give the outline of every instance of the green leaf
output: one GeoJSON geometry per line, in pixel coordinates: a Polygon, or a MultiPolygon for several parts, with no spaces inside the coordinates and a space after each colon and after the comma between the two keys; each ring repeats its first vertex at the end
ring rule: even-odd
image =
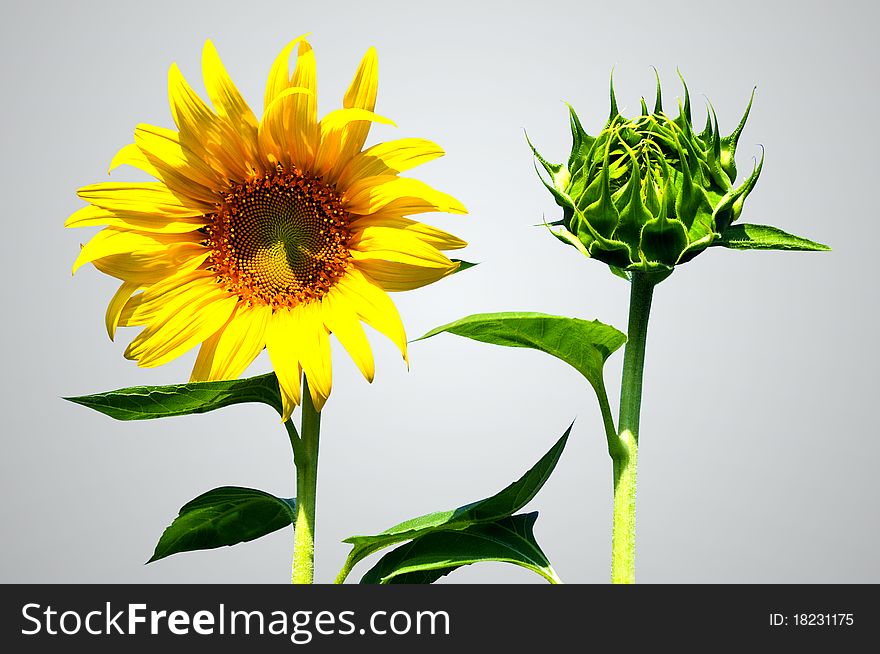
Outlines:
{"type": "Polygon", "coordinates": [[[118,420],[141,420],[201,413],[210,411],[234,404],[252,402],[260,402],[270,405],[281,415],[282,409],[281,399],[277,379],[274,372],[256,377],[226,381],[202,382],[164,386],[145,386],[126,388],[92,395],[63,398],[69,401],[91,408],[118,420]]]}
{"type": "Polygon", "coordinates": [[[455,272],[458,273],[473,267],[480,265],[478,263],[470,262],[458,259],[453,258],[451,261],[459,263],[459,266],[455,272]]]}
{"type": "Polygon", "coordinates": [[[385,555],[361,579],[361,584],[418,583],[430,583],[462,566],[485,561],[500,561],[522,566],[539,574],[553,583],[558,583],[559,579],[534,537],[533,526],[538,512],[501,518],[496,521],[472,525],[461,531],[444,531],[429,533],[395,549],[385,555]]]}
{"type": "Polygon", "coordinates": [[[536,494],[547,480],[558,462],[572,428],[573,422],[562,436],[546,454],[518,480],[491,497],[452,510],[428,514],[403,522],[375,535],[369,536],[353,536],[342,541],[354,545],[338,581],[343,580],[349,570],[365,557],[388,546],[416,538],[435,531],[444,530],[460,530],[481,522],[489,522],[511,515],[526,505],[536,494]]]}
{"type": "Polygon", "coordinates": [[[531,312],[503,312],[486,314],[475,314],[433,329],[417,340],[423,340],[441,333],[447,332],[482,342],[511,347],[522,347],[540,350],[560,359],[578,370],[597,390],[604,387],[602,373],[605,360],[626,341],[626,336],[615,328],[595,320],[590,321],[531,312]]]}
{"type": "Polygon", "coordinates": [[[250,541],[293,524],[295,517],[295,499],[279,498],[259,490],[239,487],[220,487],[202,494],[182,507],[177,518],[165,529],[148,563],[155,561],[179,552],[209,549],[250,541]]]}
{"type": "Polygon", "coordinates": [[[713,245],[742,250],[781,250],[804,251],[830,251],[829,246],[787,233],[775,227],[751,224],[739,224],[728,227],[720,238],[712,243],[713,245]]]}

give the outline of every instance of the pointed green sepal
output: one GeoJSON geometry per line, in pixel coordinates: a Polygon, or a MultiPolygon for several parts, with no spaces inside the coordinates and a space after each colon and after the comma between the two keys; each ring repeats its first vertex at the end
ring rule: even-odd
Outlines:
{"type": "Polygon", "coordinates": [[[777,250],[800,251],[831,251],[829,246],[787,233],[775,227],[745,223],[729,227],[712,245],[741,250],[777,250]]]}
{"type": "Polygon", "coordinates": [[[735,153],[738,141],[745,126],[750,112],[756,91],[756,87],[754,87],[744,113],[736,129],[728,136],[722,138],[722,147],[721,166],[724,170],[733,184],[737,174],[735,159],[735,153]]]}
{"type": "Polygon", "coordinates": [[[619,116],[619,112],[618,107],[616,96],[614,88],[613,77],[613,68],[612,71],[610,81],[610,106],[609,123],[613,122],[615,118],[619,116]]]}
{"type": "Polygon", "coordinates": [[[655,78],[656,82],[656,88],[654,109],[653,113],[658,114],[662,113],[662,98],[661,87],[658,70],[654,67],[655,78]]]}
{"type": "Polygon", "coordinates": [[[562,170],[563,166],[562,164],[554,164],[549,162],[539,153],[530,140],[527,133],[524,132],[525,137],[530,148],[534,156],[552,178],[562,170]]]}

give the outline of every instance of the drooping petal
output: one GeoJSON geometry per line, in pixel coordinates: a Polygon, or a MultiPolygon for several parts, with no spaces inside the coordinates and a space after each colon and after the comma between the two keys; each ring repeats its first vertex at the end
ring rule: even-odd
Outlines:
{"type": "Polygon", "coordinates": [[[382,288],[354,266],[337,283],[336,288],[344,300],[358,315],[362,320],[387,337],[400,349],[404,359],[408,361],[407,344],[405,330],[396,307],[382,288]]]}
{"type": "Polygon", "coordinates": [[[270,308],[264,305],[246,306],[240,303],[225,325],[202,344],[192,372],[191,381],[206,381],[232,379],[239,377],[264,348],[266,340],[265,336],[268,323],[272,313],[270,308]]]}
{"type": "Polygon", "coordinates": [[[217,284],[209,288],[199,289],[189,294],[181,294],[158,315],[156,321],[146,327],[131,343],[125,351],[126,358],[137,360],[140,367],[154,367],[169,362],[211,336],[225,324],[238,303],[238,298],[227,293],[217,284]]]}
{"type": "Polygon", "coordinates": [[[189,271],[179,271],[151,285],[142,292],[132,296],[125,304],[118,319],[119,326],[127,327],[147,325],[158,320],[164,313],[199,297],[209,295],[219,288],[210,272],[201,270],[191,270],[189,271]]]}
{"type": "Polygon", "coordinates": [[[324,324],[337,338],[349,354],[368,382],[372,382],[375,374],[375,365],[372,353],[358,315],[348,304],[338,290],[334,287],[322,299],[322,312],[324,324]]]}
{"type": "Polygon", "coordinates": [[[304,373],[307,379],[312,400],[317,411],[321,411],[331,391],[332,383],[332,364],[328,330],[324,324],[320,302],[313,302],[299,306],[298,340],[301,344],[300,353],[300,359],[304,373]]]}
{"type": "Polygon", "coordinates": [[[283,401],[283,411],[282,420],[287,420],[296,406],[301,403],[301,380],[302,370],[299,360],[299,349],[300,345],[296,340],[296,330],[294,314],[295,310],[281,309],[272,313],[266,332],[266,346],[274,370],[278,379],[283,401]]]}
{"type": "Polygon", "coordinates": [[[111,341],[115,339],[115,334],[121,313],[123,308],[131,296],[140,288],[140,283],[134,282],[124,281],[111,299],[105,314],[105,323],[108,335],[111,341]]]}
{"type": "Polygon", "coordinates": [[[121,165],[128,165],[136,168],[158,179],[160,178],[160,174],[135,143],[130,143],[120,149],[113,158],[108,168],[108,174],[121,165]]]}

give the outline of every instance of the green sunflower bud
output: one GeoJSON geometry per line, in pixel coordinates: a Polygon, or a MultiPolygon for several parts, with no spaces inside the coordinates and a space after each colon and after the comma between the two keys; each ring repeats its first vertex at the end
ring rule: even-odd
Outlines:
{"type": "Polygon", "coordinates": [[[649,112],[645,100],[641,101],[642,114],[628,119],[619,114],[612,80],[610,120],[596,137],[586,134],[573,108],[569,107],[573,143],[567,165],[549,163],[532,147],[533,154],[551,178],[543,181],[563,210],[563,219],[550,225],[554,234],[588,256],[608,264],[615,272],[632,271],[667,274],[676,266],[688,261],[714,243],[723,244],[722,236],[742,212],[744,203],[760,175],[764,155],[744,181],[735,186],[736,175],[735,150],[752,105],[751,98],[737,127],[729,136],[721,136],[716,115],[710,104],[705,128],[699,134],[692,125],[690,97],[684,79],[684,104],[678,102],[678,117],[672,118],[663,111],[659,76],[653,112],[649,112]]]}

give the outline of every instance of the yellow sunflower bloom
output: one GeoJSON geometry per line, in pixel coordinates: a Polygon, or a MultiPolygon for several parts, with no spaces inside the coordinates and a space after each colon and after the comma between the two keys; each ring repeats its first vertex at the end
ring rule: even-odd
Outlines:
{"type": "Polygon", "coordinates": [[[143,367],[159,366],[201,344],[191,378],[194,382],[238,378],[265,347],[280,382],[286,419],[301,399],[301,378],[304,371],[314,405],[320,411],[331,391],[330,333],[335,335],[369,382],[374,376],[374,360],[361,323],[365,322],[395,342],[406,360],[406,336],[400,317],[387,292],[413,289],[438,280],[459,267],[440,251],[465,247],[465,241],[405,216],[427,212],[467,213],[461,202],[418,181],[398,174],[444,154],[435,143],[412,137],[363,148],[371,122],[393,124],[374,112],[377,88],[377,56],[372,47],[365,55],[343,100],[343,107],[317,119],[315,53],[302,36],[282,50],[269,73],[262,118],[259,122],[232,82],[210,41],[205,44],[201,66],[211,107],[192,90],[175,65],[169,72],[169,97],[176,130],[141,124],[135,129],[134,142],[122,148],[111,162],[111,169],[127,163],[158,179],[148,183],[99,183],[79,189],[78,196],[89,203],[66,220],[66,227],[105,226],[83,247],[72,270],[88,263],[123,282],[107,307],[106,326],[112,340],[118,326],[143,328],[124,353],[143,367]],[[289,73],[289,59],[297,49],[295,70],[289,73]]]}

